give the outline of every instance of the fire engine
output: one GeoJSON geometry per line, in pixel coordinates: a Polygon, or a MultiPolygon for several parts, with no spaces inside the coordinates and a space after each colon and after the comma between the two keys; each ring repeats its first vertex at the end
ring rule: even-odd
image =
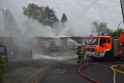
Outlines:
{"type": "Polygon", "coordinates": [[[121,32],[119,37],[118,38],[114,38],[110,36],[106,35],[101,34],[103,35],[92,36],[92,35],[86,38],[84,41],[86,45],[85,46],[86,56],[91,58],[93,59],[108,58],[106,59],[118,58],[123,57],[124,45],[124,32],[121,32]]]}

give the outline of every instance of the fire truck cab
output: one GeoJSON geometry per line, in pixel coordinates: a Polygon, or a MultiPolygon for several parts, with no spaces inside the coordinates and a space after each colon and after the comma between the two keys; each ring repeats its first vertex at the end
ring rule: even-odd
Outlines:
{"type": "MultiPolygon", "coordinates": [[[[122,36],[122,32],[120,36],[119,38],[114,38],[110,37],[112,36],[104,35],[90,36],[85,39],[84,41],[86,45],[85,46],[86,56],[90,57],[91,58],[101,58],[106,57],[104,58],[112,59],[114,57],[121,57],[123,53],[124,46],[119,43],[119,39],[121,37],[121,38],[121,41],[124,40],[124,37],[122,37],[121,36],[122,36]]],[[[122,41],[121,43],[123,44],[122,41]]]]}

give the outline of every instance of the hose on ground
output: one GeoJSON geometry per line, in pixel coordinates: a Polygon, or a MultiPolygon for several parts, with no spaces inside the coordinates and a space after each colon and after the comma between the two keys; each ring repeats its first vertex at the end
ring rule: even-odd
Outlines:
{"type": "Polygon", "coordinates": [[[124,74],[124,71],[122,71],[116,68],[120,66],[123,67],[124,67],[124,65],[122,64],[115,64],[117,65],[112,65],[111,68],[112,70],[122,74],[124,74]]]}
{"type": "Polygon", "coordinates": [[[98,81],[93,79],[81,72],[81,68],[82,69],[88,66],[92,65],[92,63],[88,64],[85,64],[79,67],[78,69],[78,73],[85,78],[90,81],[94,83],[101,83],[98,81]]]}
{"type": "Polygon", "coordinates": [[[116,83],[116,72],[123,74],[124,74],[124,72],[117,69],[115,67],[121,66],[124,67],[124,65],[120,64],[115,64],[117,65],[112,65],[111,68],[112,69],[114,73],[113,78],[113,83],[116,83]]]}
{"type": "Polygon", "coordinates": [[[116,83],[116,73],[113,69],[113,83],[116,83]]]}
{"type": "MultiPolygon", "coordinates": [[[[107,64],[102,62],[102,63],[89,63],[89,64],[85,64],[81,66],[78,68],[78,72],[82,76],[88,80],[94,83],[100,83],[100,82],[94,79],[91,78],[83,73],[81,72],[81,69],[85,68],[86,67],[90,66],[90,65],[100,64],[102,66],[106,67],[110,69],[113,71],[113,83],[116,83],[116,72],[115,71],[120,71],[115,69],[114,67],[115,67],[115,65],[111,66],[111,68],[110,67],[102,64],[107,64]]],[[[122,70],[121,73],[122,73],[122,70]]],[[[107,63],[108,64],[108,63],[107,63]]],[[[124,65],[123,65],[124,66],[124,65]]],[[[123,72],[124,73],[124,72],[123,72]]]]}
{"type": "MultiPolygon", "coordinates": [[[[98,65],[103,66],[109,69],[113,72],[113,76],[112,79],[113,83],[116,83],[116,72],[115,71],[111,69],[112,68],[106,65],[100,64],[98,65]]],[[[98,63],[97,62],[97,64],[98,64],[98,63]]]]}

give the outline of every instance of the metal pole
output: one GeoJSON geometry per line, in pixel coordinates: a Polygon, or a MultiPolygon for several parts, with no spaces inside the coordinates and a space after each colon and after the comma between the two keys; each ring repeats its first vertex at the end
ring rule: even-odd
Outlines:
{"type": "Polygon", "coordinates": [[[124,12],[123,7],[124,3],[123,5],[124,1],[124,0],[123,1],[121,0],[120,1],[121,8],[122,12],[123,22],[124,24],[124,12]],[[122,2],[123,2],[123,3],[122,4],[122,2]]]}

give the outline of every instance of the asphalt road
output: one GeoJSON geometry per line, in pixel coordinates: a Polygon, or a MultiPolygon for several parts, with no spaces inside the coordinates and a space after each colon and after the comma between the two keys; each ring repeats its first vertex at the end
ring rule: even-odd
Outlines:
{"type": "Polygon", "coordinates": [[[45,68],[48,66],[54,66],[56,64],[56,60],[48,60],[44,59],[42,60],[38,60],[26,59],[24,60],[14,60],[7,63],[6,66],[5,76],[4,83],[31,83],[32,79],[37,75],[43,71],[44,71],[44,67],[45,68]]]}
{"type": "Polygon", "coordinates": [[[53,70],[49,73],[47,74],[42,78],[41,79],[39,82],[40,83],[92,83],[87,80],[83,78],[78,74],[77,69],[79,66],[80,65],[61,65],[59,66],[58,66],[53,70]]]}
{"type": "MultiPolygon", "coordinates": [[[[78,74],[77,69],[78,69],[80,65],[77,65],[73,64],[75,65],[67,64],[61,65],[57,64],[59,65],[53,70],[47,74],[42,78],[41,79],[39,82],[40,83],[93,83],[91,82],[86,79],[82,77],[78,74]]],[[[110,68],[110,65],[112,64],[106,65],[100,65],[96,64],[98,65],[92,65],[88,67],[87,67],[82,70],[81,71],[90,77],[100,82],[101,83],[113,83],[113,72],[110,68]]],[[[120,74],[121,73],[116,73],[116,83],[124,83],[124,75],[120,74]]],[[[117,61],[115,64],[118,63],[117,61]]]]}
{"type": "MultiPolygon", "coordinates": [[[[39,83],[71,83],[93,83],[89,81],[82,77],[78,74],[77,69],[83,64],[77,65],[75,61],[69,61],[63,62],[55,60],[50,59],[46,59],[38,60],[26,59],[28,60],[21,60],[11,61],[8,63],[7,64],[5,76],[5,83],[31,83],[32,78],[37,74],[45,67],[49,65],[52,66],[56,67],[52,69],[43,76],[40,79],[39,83]]],[[[113,73],[109,68],[99,65],[94,65],[87,67],[82,70],[80,70],[89,76],[101,82],[102,83],[112,83],[112,79],[113,73]]],[[[117,73],[117,78],[116,76],[117,83],[124,83],[124,75],[117,73]]],[[[110,68],[110,65],[106,65],[109,66],[110,68]]],[[[117,61],[116,63],[118,63],[117,61]]]]}

